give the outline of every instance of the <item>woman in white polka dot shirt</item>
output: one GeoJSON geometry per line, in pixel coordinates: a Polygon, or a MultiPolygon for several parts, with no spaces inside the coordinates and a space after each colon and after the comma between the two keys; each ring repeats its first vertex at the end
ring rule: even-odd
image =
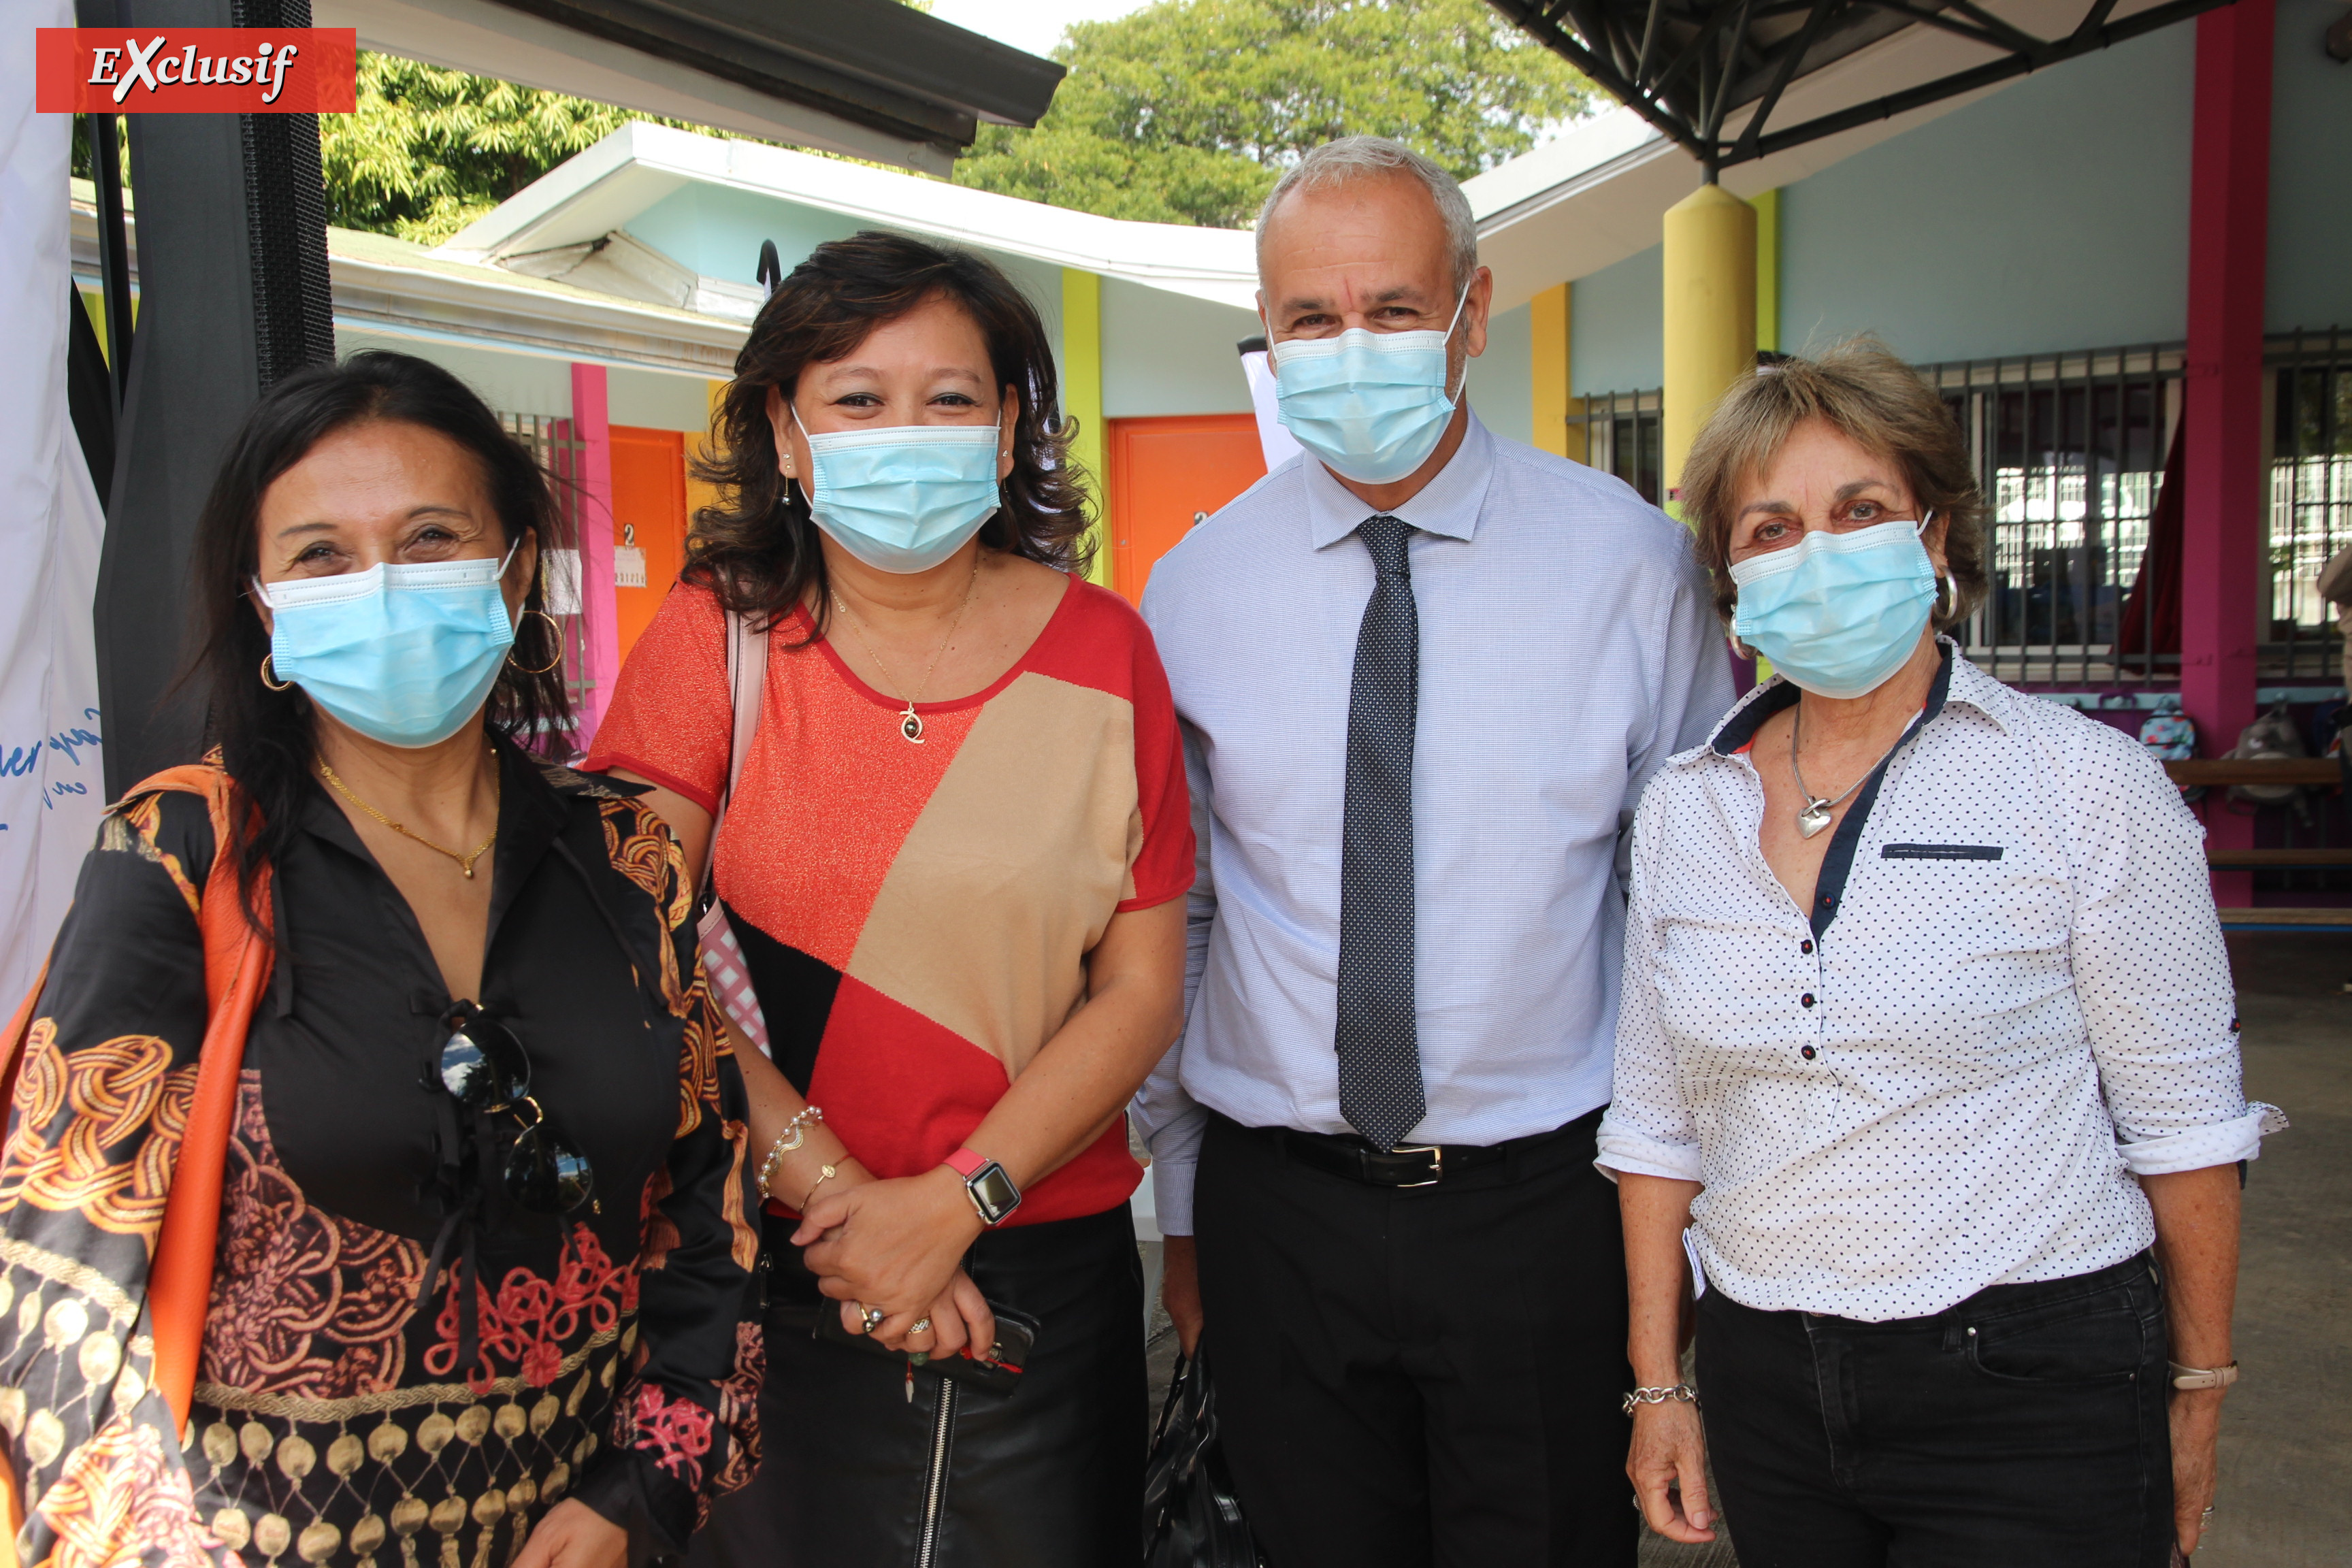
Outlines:
{"type": "Polygon", "coordinates": [[[2125,734],[1984,676],[1945,637],[1983,597],[1981,504],[1958,434],[1935,394],[1885,349],[1867,342],[1770,368],[1727,395],[1687,461],[1682,497],[1734,635],[1777,669],[1702,746],[1672,760],[1648,787],[1635,826],[1614,1100],[1600,1133],[1601,1165],[1620,1179],[1631,1285],[1633,1434],[1629,1468],[1652,1525],[1680,1542],[1712,1540],[1706,1447],[1743,1568],[1874,1568],[1892,1563],[2160,1568],[2195,1545],[2212,1496],[2219,1407],[2229,1380],[2241,1163],[2283,1119],[2242,1097],[2231,983],[2194,819],[2156,763],[2125,734]],[[1687,1278],[1694,1273],[1700,1414],[1678,1373],[1687,1278]]]}

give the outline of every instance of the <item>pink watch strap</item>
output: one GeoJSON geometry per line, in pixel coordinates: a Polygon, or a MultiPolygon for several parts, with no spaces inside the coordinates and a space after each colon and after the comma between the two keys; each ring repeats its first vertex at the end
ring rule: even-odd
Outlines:
{"type": "Polygon", "coordinates": [[[991,1162],[967,1147],[961,1147],[945,1159],[945,1163],[968,1181],[991,1162]]]}

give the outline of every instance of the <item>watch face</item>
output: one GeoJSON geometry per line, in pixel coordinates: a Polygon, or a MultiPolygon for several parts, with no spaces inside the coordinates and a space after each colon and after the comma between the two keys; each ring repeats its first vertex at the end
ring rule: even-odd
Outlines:
{"type": "Polygon", "coordinates": [[[999,1164],[991,1162],[971,1176],[966,1184],[985,1221],[992,1226],[1000,1223],[1016,1208],[1022,1200],[1020,1192],[999,1164]]]}

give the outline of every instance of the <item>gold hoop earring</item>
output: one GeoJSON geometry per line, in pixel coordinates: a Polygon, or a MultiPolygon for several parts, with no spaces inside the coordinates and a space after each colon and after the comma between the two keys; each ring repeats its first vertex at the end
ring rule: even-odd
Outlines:
{"type": "MultiPolygon", "coordinates": [[[[549,673],[562,664],[563,656],[562,645],[562,628],[555,617],[544,610],[529,609],[524,612],[524,618],[535,616],[547,622],[556,650],[553,657],[546,665],[534,668],[518,665],[514,667],[519,673],[534,676],[549,673]]],[[[512,662],[513,655],[510,647],[509,662],[512,662]]]]}
{"type": "Polygon", "coordinates": [[[290,689],[296,683],[289,681],[278,681],[274,677],[274,668],[271,654],[266,654],[259,667],[260,679],[267,689],[272,691],[283,691],[290,689]]]}
{"type": "Polygon", "coordinates": [[[1938,576],[1937,580],[1937,591],[1934,617],[1938,623],[1949,619],[1957,608],[1957,586],[1949,576],[1938,576]]]}

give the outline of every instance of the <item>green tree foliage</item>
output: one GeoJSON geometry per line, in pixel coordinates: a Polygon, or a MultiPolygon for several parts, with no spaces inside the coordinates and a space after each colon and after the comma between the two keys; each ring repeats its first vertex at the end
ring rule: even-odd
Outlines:
{"type": "Polygon", "coordinates": [[[1527,150],[1545,125],[1578,114],[1591,99],[1591,85],[1559,58],[1526,38],[1481,0],[1159,0],[1122,19],[1071,26],[1055,58],[1071,68],[1046,118],[1034,129],[984,126],[972,153],[957,163],[956,183],[1123,218],[1231,226],[1245,224],[1282,169],[1312,146],[1342,135],[1371,132],[1397,138],[1465,178],[1527,150]]]}
{"type": "Polygon", "coordinates": [[[640,116],[633,111],[380,54],[362,52],[358,60],[356,113],[320,116],[321,155],[331,225],[388,233],[429,245],[440,242],[568,157],[640,116]]]}

